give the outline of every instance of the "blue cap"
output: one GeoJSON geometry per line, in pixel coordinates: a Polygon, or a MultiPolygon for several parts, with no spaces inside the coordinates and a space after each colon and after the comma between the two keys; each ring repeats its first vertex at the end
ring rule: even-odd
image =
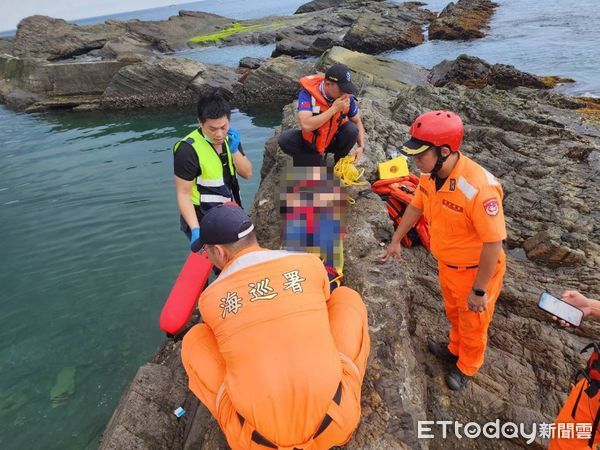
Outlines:
{"type": "Polygon", "coordinates": [[[200,237],[193,245],[192,250],[195,252],[199,251],[205,244],[213,245],[218,244],[227,244],[236,242],[249,234],[255,229],[250,218],[241,207],[232,203],[228,203],[213,208],[208,211],[202,219],[200,223],[200,237]]]}

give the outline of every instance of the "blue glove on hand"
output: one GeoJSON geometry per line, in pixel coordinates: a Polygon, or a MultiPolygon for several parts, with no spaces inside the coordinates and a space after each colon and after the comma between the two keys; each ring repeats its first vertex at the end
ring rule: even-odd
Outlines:
{"type": "Polygon", "coordinates": [[[190,246],[193,251],[194,245],[194,243],[199,240],[200,236],[200,228],[193,228],[192,230],[191,228],[190,246]]]}
{"type": "Polygon", "coordinates": [[[227,134],[229,150],[231,154],[235,153],[239,150],[239,146],[241,139],[239,132],[233,128],[230,128],[227,134]]]}

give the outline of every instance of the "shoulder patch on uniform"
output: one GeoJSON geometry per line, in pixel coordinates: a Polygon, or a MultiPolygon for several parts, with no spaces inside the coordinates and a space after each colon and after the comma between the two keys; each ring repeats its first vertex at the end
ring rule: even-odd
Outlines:
{"type": "Polygon", "coordinates": [[[457,182],[457,186],[463,193],[466,196],[468,200],[472,200],[475,195],[477,194],[478,190],[477,188],[476,188],[467,181],[464,177],[460,177],[457,182]]]}
{"type": "Polygon", "coordinates": [[[494,186],[499,184],[495,176],[488,171],[484,168],[482,168],[485,175],[488,183],[490,184],[488,185],[494,186]]]}
{"type": "Polygon", "coordinates": [[[483,202],[483,207],[487,215],[492,216],[496,216],[499,212],[499,204],[498,200],[494,197],[487,200],[483,202]]]}

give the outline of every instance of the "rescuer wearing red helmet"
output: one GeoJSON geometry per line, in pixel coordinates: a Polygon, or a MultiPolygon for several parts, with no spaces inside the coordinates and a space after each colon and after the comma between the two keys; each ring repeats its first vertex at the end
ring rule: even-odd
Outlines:
{"type": "Polygon", "coordinates": [[[419,185],[412,202],[406,209],[382,260],[386,260],[391,256],[401,260],[400,241],[424,213],[429,224],[431,251],[438,261],[439,275],[446,313],[451,325],[448,344],[429,341],[429,350],[441,360],[455,364],[446,377],[447,385],[454,390],[462,389],[483,364],[489,325],[492,319],[495,303],[501,290],[505,267],[505,256],[501,242],[507,237],[502,205],[503,191],[499,182],[492,174],[459,151],[464,131],[462,119],[451,111],[432,111],[419,116],[412,125],[410,131],[411,139],[403,145],[401,152],[414,160],[421,173],[419,185]]]}

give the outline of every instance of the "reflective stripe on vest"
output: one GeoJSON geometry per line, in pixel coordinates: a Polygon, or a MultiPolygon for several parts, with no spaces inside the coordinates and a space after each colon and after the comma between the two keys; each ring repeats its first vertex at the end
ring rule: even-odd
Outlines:
{"type": "MultiPolygon", "coordinates": [[[[213,148],[197,129],[185,137],[184,139],[176,143],[174,147],[174,152],[176,152],[181,142],[185,142],[193,147],[198,159],[201,172],[200,176],[195,179],[192,187],[191,196],[192,203],[197,206],[202,202],[206,204],[221,204],[232,200],[232,194],[230,188],[224,184],[223,171],[223,166],[220,157],[213,148]]],[[[231,154],[229,150],[228,141],[227,137],[224,143],[228,158],[228,163],[231,175],[235,176],[235,171],[231,154]]]]}

